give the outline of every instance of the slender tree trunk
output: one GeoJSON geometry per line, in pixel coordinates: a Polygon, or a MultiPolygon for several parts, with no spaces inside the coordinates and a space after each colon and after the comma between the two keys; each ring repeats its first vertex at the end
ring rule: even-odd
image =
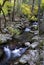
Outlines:
{"type": "Polygon", "coordinates": [[[3,10],[2,10],[5,22],[4,24],[4,28],[6,28],[6,23],[7,21],[3,10]]]}
{"type": "Polygon", "coordinates": [[[17,0],[14,0],[13,12],[12,15],[12,21],[14,21],[15,9],[15,1],[17,0]]]}
{"type": "MultiPolygon", "coordinates": [[[[4,5],[6,1],[7,1],[9,0],[4,0],[2,5],[0,5],[0,14],[2,10],[2,8],[4,5]]],[[[0,32],[1,30],[1,14],[0,16],[0,32]]]]}
{"type": "Polygon", "coordinates": [[[17,6],[17,11],[20,15],[21,11],[21,8],[20,7],[22,3],[22,0],[17,0],[18,5],[17,6]]]}
{"type": "Polygon", "coordinates": [[[44,10],[43,12],[43,22],[44,20],[44,10]]]}
{"type": "Polygon", "coordinates": [[[40,23],[41,25],[40,20],[40,14],[41,6],[40,8],[41,0],[38,0],[38,20],[39,26],[38,24],[39,35],[40,33],[40,23]]]}
{"type": "Polygon", "coordinates": [[[0,32],[1,30],[1,15],[0,17],[0,32]]]}
{"type": "Polygon", "coordinates": [[[32,5],[32,10],[31,10],[33,14],[34,6],[35,0],[33,0],[32,5]]]}
{"type": "Polygon", "coordinates": [[[1,16],[0,18],[0,32],[1,30],[1,16]]]}

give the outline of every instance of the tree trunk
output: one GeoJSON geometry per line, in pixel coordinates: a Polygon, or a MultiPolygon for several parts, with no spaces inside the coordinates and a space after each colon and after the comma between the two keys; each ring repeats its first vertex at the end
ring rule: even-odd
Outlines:
{"type": "Polygon", "coordinates": [[[12,21],[14,21],[15,9],[15,1],[17,0],[14,0],[14,3],[12,15],[12,21]]]}
{"type": "Polygon", "coordinates": [[[1,9],[2,11],[1,7],[2,8],[0,4],[0,32],[1,30],[1,9]]]}
{"type": "MultiPolygon", "coordinates": [[[[0,3],[0,14],[2,10],[2,8],[4,5],[6,1],[7,1],[9,0],[4,0],[2,6],[0,3]]],[[[1,14],[0,16],[0,32],[1,30],[1,14]]]]}
{"type": "Polygon", "coordinates": [[[39,35],[40,33],[40,23],[41,25],[40,20],[40,14],[41,6],[40,8],[41,0],[38,0],[38,20],[39,26],[38,24],[39,35]]]}
{"type": "Polygon", "coordinates": [[[3,10],[2,10],[5,22],[4,24],[4,28],[6,28],[6,21],[7,23],[5,15],[3,10]]]}
{"type": "Polygon", "coordinates": [[[0,32],[1,30],[1,15],[0,17],[0,32]]]}
{"type": "Polygon", "coordinates": [[[18,9],[17,7],[18,10],[19,15],[21,12],[21,8],[20,7],[22,3],[22,0],[18,0],[18,7],[17,5],[18,9]]]}
{"type": "Polygon", "coordinates": [[[35,0],[33,0],[32,5],[32,10],[31,10],[33,14],[34,6],[35,0]]]}

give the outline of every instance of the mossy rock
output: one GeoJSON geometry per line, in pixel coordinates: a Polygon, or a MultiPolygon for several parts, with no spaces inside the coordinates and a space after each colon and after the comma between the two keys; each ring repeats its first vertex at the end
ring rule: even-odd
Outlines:
{"type": "Polygon", "coordinates": [[[11,35],[19,35],[20,34],[20,30],[19,29],[15,29],[11,27],[8,27],[8,30],[11,35]]]}
{"type": "Polygon", "coordinates": [[[41,43],[40,41],[39,48],[42,49],[43,49],[44,41],[42,41],[41,43]]]}

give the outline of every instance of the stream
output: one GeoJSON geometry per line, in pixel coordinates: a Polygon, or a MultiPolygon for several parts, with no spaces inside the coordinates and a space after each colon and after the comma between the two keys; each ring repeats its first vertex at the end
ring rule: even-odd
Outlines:
{"type": "MultiPolygon", "coordinates": [[[[24,29],[22,34],[18,36],[16,35],[15,37],[14,35],[12,39],[12,36],[9,34],[0,34],[0,38],[2,42],[3,43],[5,44],[1,44],[0,49],[1,53],[0,51],[0,65],[40,65],[40,63],[43,65],[43,62],[40,62],[44,60],[42,60],[44,55],[44,51],[41,49],[44,47],[40,47],[40,44],[43,40],[41,39],[39,38],[41,37],[38,37],[39,32],[38,29],[38,23],[36,22],[35,21],[32,25],[27,27],[28,26],[24,27],[26,28],[24,29]],[[41,59],[40,57],[41,55],[41,59]],[[39,39],[39,40],[38,41],[38,39],[39,39]],[[39,41],[40,39],[40,42],[39,41]],[[7,44],[6,45],[6,43],[7,43],[7,44]],[[1,50],[2,50],[2,51],[1,52],[1,50]],[[4,52],[3,53],[3,51],[4,51],[4,52]],[[40,53],[40,51],[41,51],[41,52],[40,53]],[[5,54],[4,55],[4,53],[5,53],[5,54]],[[2,58],[2,56],[3,56],[3,57],[2,58]]],[[[20,27],[18,25],[15,27],[20,27]]],[[[21,25],[20,23],[19,25],[21,25]]]]}

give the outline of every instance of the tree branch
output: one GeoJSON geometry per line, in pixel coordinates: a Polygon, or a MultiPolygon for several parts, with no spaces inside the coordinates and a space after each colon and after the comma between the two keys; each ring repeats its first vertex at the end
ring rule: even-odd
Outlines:
{"type": "Polygon", "coordinates": [[[6,1],[7,1],[9,0],[4,0],[2,6],[3,7],[6,1]]]}

